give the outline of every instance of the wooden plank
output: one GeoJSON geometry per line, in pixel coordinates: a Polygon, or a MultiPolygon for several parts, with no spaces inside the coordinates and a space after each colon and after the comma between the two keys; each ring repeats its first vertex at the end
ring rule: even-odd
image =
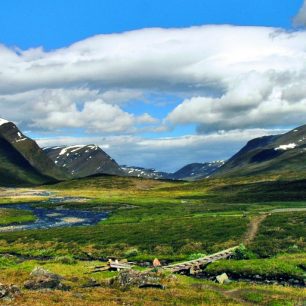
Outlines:
{"type": "Polygon", "coordinates": [[[130,265],[117,263],[111,263],[109,264],[110,268],[117,269],[131,269],[132,267],[130,265]]]}
{"type": "Polygon", "coordinates": [[[108,265],[102,266],[98,266],[94,267],[92,271],[88,273],[96,273],[105,271],[113,269],[118,270],[127,270],[132,269],[132,266],[129,264],[124,262],[114,261],[110,260],[107,264],[108,265]]]}
{"type": "Polygon", "coordinates": [[[194,268],[196,266],[198,267],[205,264],[213,262],[218,260],[227,258],[233,254],[234,252],[238,247],[238,246],[232,248],[221,251],[217,253],[206,256],[205,257],[194,260],[184,262],[163,267],[163,269],[170,270],[174,272],[177,272],[194,268]]]}

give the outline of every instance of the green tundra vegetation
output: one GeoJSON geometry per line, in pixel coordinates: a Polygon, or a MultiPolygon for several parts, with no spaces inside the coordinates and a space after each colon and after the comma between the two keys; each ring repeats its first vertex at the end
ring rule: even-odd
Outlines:
{"type": "MultiPolygon", "coordinates": [[[[214,276],[225,272],[229,275],[244,275],[250,278],[291,279],[301,284],[306,278],[305,272],[306,262],[306,195],[305,191],[306,179],[302,177],[297,178],[289,174],[283,177],[249,177],[229,179],[208,179],[196,182],[180,182],[104,176],[79,179],[36,188],[50,191],[52,196],[60,196],[71,197],[67,203],[42,203],[39,198],[34,198],[34,205],[54,206],[59,205],[66,208],[109,212],[109,218],[92,226],[58,228],[0,233],[0,270],[0,282],[22,284],[33,268],[38,265],[45,267],[51,271],[63,275],[72,287],[72,291],[61,293],[28,292],[18,298],[19,305],[41,305],[35,302],[44,299],[44,305],[60,304],[65,305],[115,305],[120,304],[145,305],[301,305],[306,297],[305,289],[300,287],[241,282],[234,281],[226,285],[219,285],[211,281],[178,275],[173,283],[169,283],[166,290],[148,289],[131,289],[126,291],[110,288],[106,285],[108,278],[114,276],[117,272],[102,272],[91,275],[86,274],[94,266],[111,257],[126,259],[138,263],[152,260],[157,257],[168,262],[189,260],[244,243],[247,247],[241,247],[233,259],[219,261],[207,266],[204,273],[214,276]],[[101,288],[82,288],[82,284],[91,276],[103,283],[101,288]],[[83,197],[85,201],[75,201],[72,197],[83,197]]],[[[25,218],[34,217],[27,211],[1,210],[2,215],[9,212],[9,216],[3,224],[32,221],[25,218]]],[[[2,204],[16,202],[32,203],[31,198],[8,197],[0,200],[2,204]]]]}
{"type": "Polygon", "coordinates": [[[13,209],[1,209],[0,212],[0,226],[6,226],[17,224],[21,224],[35,221],[36,219],[32,212],[28,211],[19,210],[13,209]]]}

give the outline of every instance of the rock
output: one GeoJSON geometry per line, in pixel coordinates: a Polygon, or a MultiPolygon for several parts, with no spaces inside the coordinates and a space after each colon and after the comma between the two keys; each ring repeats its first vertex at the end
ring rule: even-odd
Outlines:
{"type": "Polygon", "coordinates": [[[149,272],[140,272],[132,270],[124,270],[119,273],[118,276],[111,280],[111,286],[116,286],[125,289],[129,287],[133,287],[144,288],[151,287],[163,289],[165,288],[162,283],[163,275],[159,273],[149,272]]]}
{"type": "Polygon", "coordinates": [[[5,299],[3,298],[10,299],[11,299],[20,294],[20,289],[15,285],[5,285],[1,283],[0,284],[0,299],[5,299]]]}
{"type": "Polygon", "coordinates": [[[216,277],[216,281],[220,284],[226,284],[230,282],[230,281],[226,273],[222,273],[224,274],[219,275],[216,277]]]}
{"type": "Polygon", "coordinates": [[[156,268],[157,267],[161,267],[161,263],[160,262],[156,257],[153,262],[153,266],[156,268]]]}
{"type": "Polygon", "coordinates": [[[25,282],[24,285],[25,288],[31,290],[52,289],[65,290],[69,290],[70,288],[61,282],[63,278],[59,275],[50,272],[40,267],[36,267],[30,274],[30,279],[25,282]]]}
{"type": "Polygon", "coordinates": [[[87,288],[98,287],[102,285],[100,284],[93,278],[89,278],[82,287],[85,288],[87,288]]]}

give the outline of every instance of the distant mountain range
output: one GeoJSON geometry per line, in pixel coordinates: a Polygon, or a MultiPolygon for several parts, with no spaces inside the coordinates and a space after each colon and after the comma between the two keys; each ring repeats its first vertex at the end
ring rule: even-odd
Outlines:
{"type": "Polygon", "coordinates": [[[179,170],[174,173],[170,175],[170,178],[177,180],[197,180],[209,177],[211,175],[215,172],[222,166],[225,164],[225,161],[212,161],[214,162],[204,163],[193,163],[185,166],[179,170]]]}
{"type": "Polygon", "coordinates": [[[264,174],[277,174],[287,172],[306,172],[306,125],[302,126],[282,135],[267,136],[251,140],[240,151],[227,161],[218,161],[207,163],[195,163],[187,165],[173,173],[160,172],[153,169],[147,169],[139,167],[120,166],[97,145],[83,145],[56,147],[52,147],[41,149],[36,142],[23,134],[13,123],[0,118],[0,186],[13,186],[43,184],[95,175],[104,174],[123,176],[130,176],[154,179],[189,180],[196,180],[211,177],[246,176],[264,174]]]}
{"type": "Polygon", "coordinates": [[[121,166],[122,170],[124,171],[126,175],[131,176],[147,178],[156,179],[184,180],[191,180],[189,181],[205,178],[209,176],[222,166],[226,162],[222,161],[216,161],[208,163],[195,163],[189,164],[185,166],[177,171],[173,173],[160,172],[153,169],[148,169],[139,167],[135,167],[121,166]]]}
{"type": "Polygon", "coordinates": [[[154,169],[150,168],[146,168],[134,166],[130,166],[122,165],[121,168],[126,176],[139,177],[151,179],[168,179],[168,173],[164,172],[160,172],[154,169]]]}

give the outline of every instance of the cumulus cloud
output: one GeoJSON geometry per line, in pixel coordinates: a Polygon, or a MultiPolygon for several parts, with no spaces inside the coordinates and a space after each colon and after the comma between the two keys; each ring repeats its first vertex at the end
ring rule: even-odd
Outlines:
{"type": "Polygon", "coordinates": [[[110,132],[121,132],[132,128],[135,118],[130,114],[121,110],[117,105],[106,104],[103,100],[97,100],[85,102],[82,111],[73,106],[64,112],[58,111],[49,112],[46,118],[40,119],[36,119],[35,125],[51,127],[55,128],[66,127],[78,128],[82,127],[88,130],[110,132]]]}
{"type": "Polygon", "coordinates": [[[306,2],[305,0],[301,8],[298,13],[294,18],[293,23],[294,21],[294,25],[299,26],[306,26],[306,2]]]}
{"type": "MultiPolygon", "coordinates": [[[[0,45],[0,106],[4,116],[22,122],[30,119],[35,126],[78,127],[83,124],[101,131],[134,131],[139,122],[157,124],[149,109],[138,117],[124,110],[124,104],[131,101],[145,100],[145,95],[173,95],[182,98],[182,103],[169,113],[166,121],[174,126],[182,124],[198,124],[198,131],[209,131],[221,129],[254,128],[265,126],[272,127],[280,124],[291,125],[301,124],[306,113],[304,93],[306,78],[306,31],[287,32],[280,29],[263,27],[215,26],[211,25],[181,29],[146,29],[118,34],[100,35],[83,40],[65,48],[46,52],[42,48],[25,50],[12,49],[0,45]],[[98,116],[106,122],[99,124],[98,116]]],[[[155,131],[166,129],[164,125],[154,127],[155,131]]]]}
{"type": "Polygon", "coordinates": [[[306,109],[305,81],[299,79],[295,76],[291,76],[280,79],[274,72],[270,72],[263,74],[252,72],[248,74],[239,76],[238,80],[234,80],[226,93],[220,97],[215,98],[205,97],[194,97],[190,99],[186,99],[169,114],[167,119],[174,124],[182,124],[197,123],[199,132],[205,132],[215,130],[257,127],[267,127],[290,125],[297,125],[304,122],[306,109]]]}
{"type": "Polygon", "coordinates": [[[87,88],[80,88],[76,89],[41,89],[9,95],[0,95],[0,108],[3,109],[1,116],[7,118],[13,118],[22,125],[24,120],[28,122],[27,127],[48,129],[52,130],[64,128],[82,128],[88,131],[105,132],[105,133],[118,132],[131,132],[135,131],[135,125],[144,123],[149,124],[155,124],[159,121],[146,113],[139,116],[134,115],[124,111],[118,106],[126,101],[142,96],[139,92],[131,90],[124,90],[100,92],[97,90],[91,90],[87,88]]]}

